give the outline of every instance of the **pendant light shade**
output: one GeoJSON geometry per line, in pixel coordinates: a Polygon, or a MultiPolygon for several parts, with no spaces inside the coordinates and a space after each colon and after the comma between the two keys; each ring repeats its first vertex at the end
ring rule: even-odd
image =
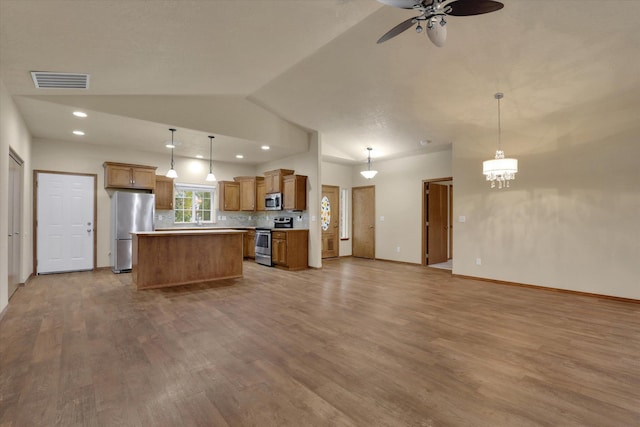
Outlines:
{"type": "Polygon", "coordinates": [[[509,188],[509,182],[515,179],[515,175],[518,171],[518,163],[517,159],[511,158],[505,158],[504,152],[501,147],[501,128],[500,105],[500,100],[504,97],[503,93],[496,93],[494,96],[498,103],[498,150],[497,150],[494,158],[483,162],[483,173],[486,177],[486,180],[491,182],[491,188],[495,188],[497,182],[499,190],[505,187],[509,188]]]}
{"type": "Polygon", "coordinates": [[[210,141],[210,153],[209,166],[210,166],[208,175],[206,177],[206,181],[216,181],[216,178],[212,171],[212,146],[213,140],[215,137],[210,135],[209,137],[210,141]]]}
{"type": "Polygon", "coordinates": [[[378,172],[375,170],[371,170],[371,153],[372,149],[371,147],[367,147],[368,153],[368,165],[367,170],[366,170],[360,172],[363,177],[367,179],[371,179],[375,177],[375,176],[378,172]]]}
{"type": "Polygon", "coordinates": [[[171,178],[177,178],[178,176],[174,168],[174,133],[177,129],[170,128],[171,134],[171,166],[169,171],[167,172],[166,177],[171,178]]]}

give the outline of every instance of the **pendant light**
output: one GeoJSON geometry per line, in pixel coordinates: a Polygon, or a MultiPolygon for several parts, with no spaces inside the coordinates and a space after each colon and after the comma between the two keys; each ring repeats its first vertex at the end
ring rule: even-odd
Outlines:
{"type": "Polygon", "coordinates": [[[501,147],[501,133],[500,100],[504,97],[504,93],[496,93],[494,96],[498,103],[498,150],[496,151],[495,158],[483,162],[483,173],[486,177],[486,180],[491,182],[491,188],[496,188],[496,181],[498,184],[498,188],[509,187],[509,181],[510,181],[515,179],[515,175],[518,171],[518,163],[517,159],[511,158],[505,158],[504,153],[501,147]]]}
{"type": "Polygon", "coordinates": [[[171,178],[177,178],[178,176],[174,168],[174,146],[175,148],[174,139],[174,132],[177,130],[173,128],[170,128],[171,134],[171,167],[169,171],[167,172],[166,177],[171,178]]]}
{"type": "Polygon", "coordinates": [[[367,179],[371,179],[377,174],[377,170],[371,170],[371,153],[372,149],[371,147],[367,147],[368,153],[368,169],[360,172],[363,177],[367,179]]]}
{"type": "Polygon", "coordinates": [[[210,162],[209,166],[210,166],[208,175],[206,177],[206,181],[216,181],[216,178],[212,171],[212,146],[213,140],[216,136],[208,136],[210,140],[210,162]]]}

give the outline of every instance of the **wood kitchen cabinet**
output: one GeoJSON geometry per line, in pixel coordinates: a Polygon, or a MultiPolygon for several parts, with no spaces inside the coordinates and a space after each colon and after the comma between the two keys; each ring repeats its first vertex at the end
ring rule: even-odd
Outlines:
{"type": "Polygon", "coordinates": [[[240,211],[240,183],[233,181],[219,181],[219,211],[240,211]]]}
{"type": "Polygon", "coordinates": [[[308,268],[308,230],[292,229],[284,231],[272,231],[272,262],[277,267],[293,270],[299,270],[308,268]]]}
{"type": "Polygon", "coordinates": [[[244,236],[244,247],[243,254],[245,258],[255,259],[255,230],[247,230],[247,232],[244,236]]]}
{"type": "Polygon", "coordinates": [[[265,203],[266,187],[265,180],[263,179],[256,182],[256,211],[266,211],[265,203]]]}
{"type": "Polygon", "coordinates": [[[174,191],[174,180],[175,179],[160,175],[156,175],[155,180],[156,180],[154,193],[155,195],[155,206],[156,210],[173,210],[174,196],[173,189],[174,191]]]}
{"type": "Polygon", "coordinates": [[[306,210],[307,188],[307,176],[299,175],[288,175],[283,178],[283,210],[306,210]]]}
{"type": "Polygon", "coordinates": [[[278,193],[283,192],[283,176],[290,175],[294,174],[294,170],[282,169],[276,169],[278,170],[268,171],[264,173],[265,177],[265,194],[278,193]]]}
{"type": "Polygon", "coordinates": [[[128,189],[137,189],[154,190],[156,181],[156,171],[157,167],[129,164],[110,162],[104,162],[103,166],[105,173],[104,180],[105,188],[128,189]]]}
{"type": "MultiPolygon", "coordinates": [[[[264,177],[243,176],[241,177],[235,177],[234,181],[239,183],[240,187],[240,206],[239,210],[244,211],[256,211],[258,206],[257,191],[257,182],[264,182],[264,177]]],[[[264,205],[264,195],[262,198],[262,202],[264,205]]]]}

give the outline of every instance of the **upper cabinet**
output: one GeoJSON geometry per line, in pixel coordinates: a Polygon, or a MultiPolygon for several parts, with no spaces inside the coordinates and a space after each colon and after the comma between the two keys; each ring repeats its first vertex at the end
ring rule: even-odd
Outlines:
{"type": "MultiPolygon", "coordinates": [[[[258,195],[257,186],[258,182],[264,182],[264,177],[246,176],[242,177],[235,177],[234,181],[239,183],[240,187],[240,206],[239,210],[244,211],[254,211],[258,210],[258,195]]],[[[264,193],[261,198],[262,205],[264,205],[264,193]]]]}
{"type": "Polygon", "coordinates": [[[240,182],[232,181],[219,181],[219,210],[224,211],[240,211],[240,182]]]}
{"type": "Polygon", "coordinates": [[[269,171],[264,173],[265,177],[265,194],[284,192],[283,185],[283,177],[287,175],[292,175],[294,172],[294,170],[280,169],[269,171]]]}
{"type": "Polygon", "coordinates": [[[266,185],[264,179],[256,181],[256,211],[266,211],[265,205],[266,185]]]}
{"type": "Polygon", "coordinates": [[[299,175],[288,175],[283,178],[283,210],[306,210],[307,188],[307,176],[299,175]]]}
{"type": "Polygon", "coordinates": [[[175,179],[160,175],[155,175],[155,206],[157,210],[173,210],[174,196],[173,192],[174,188],[174,180],[175,179]]]}
{"type": "Polygon", "coordinates": [[[109,162],[104,162],[103,166],[105,173],[104,180],[105,184],[105,188],[128,189],[137,189],[154,190],[156,181],[156,167],[109,162]]]}

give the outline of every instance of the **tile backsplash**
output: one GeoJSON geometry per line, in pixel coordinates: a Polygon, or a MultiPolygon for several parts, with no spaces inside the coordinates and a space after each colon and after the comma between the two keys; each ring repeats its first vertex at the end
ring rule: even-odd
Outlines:
{"type": "MultiPolygon", "coordinates": [[[[309,219],[308,212],[294,212],[280,211],[258,212],[229,212],[217,211],[217,219],[215,223],[204,223],[203,226],[226,227],[273,227],[275,217],[289,217],[293,218],[293,228],[309,229],[309,219]]],[[[186,227],[197,227],[198,225],[194,223],[184,224],[174,224],[174,212],[171,210],[156,210],[154,221],[155,228],[186,227]]]]}

